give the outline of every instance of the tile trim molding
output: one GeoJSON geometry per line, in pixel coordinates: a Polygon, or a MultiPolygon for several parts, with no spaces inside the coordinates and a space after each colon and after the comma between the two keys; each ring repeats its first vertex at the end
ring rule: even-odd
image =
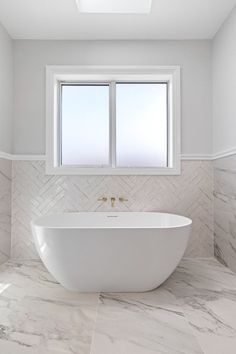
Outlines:
{"type": "Polygon", "coordinates": [[[212,155],[210,154],[182,154],[181,156],[181,160],[187,160],[185,161],[189,160],[193,161],[194,160],[212,160],[212,155]]]}
{"type": "MultiPolygon", "coordinates": [[[[46,159],[46,155],[42,154],[43,155],[23,154],[13,154],[0,151],[0,158],[1,158],[13,161],[45,161],[46,159]]],[[[206,154],[201,155],[189,154],[185,154],[181,155],[181,160],[213,160],[212,155],[206,154]]],[[[236,150],[235,148],[235,152],[236,154],[236,150]]]]}
{"type": "Polygon", "coordinates": [[[14,161],[45,161],[46,158],[45,155],[41,154],[43,155],[25,154],[14,154],[8,153],[1,151],[0,152],[0,158],[9,160],[14,161]]]}
{"type": "Polygon", "coordinates": [[[213,154],[212,159],[212,160],[216,160],[222,158],[231,156],[236,154],[236,146],[235,148],[224,150],[220,152],[213,154]]]}
{"type": "MultiPolygon", "coordinates": [[[[225,157],[231,156],[235,154],[236,154],[236,147],[231,149],[230,149],[219,152],[215,154],[182,154],[180,159],[186,161],[191,160],[189,161],[198,160],[216,160],[225,157]]],[[[9,160],[14,161],[44,161],[47,159],[46,158],[45,154],[15,154],[7,153],[3,151],[0,151],[0,158],[9,160]]]]}

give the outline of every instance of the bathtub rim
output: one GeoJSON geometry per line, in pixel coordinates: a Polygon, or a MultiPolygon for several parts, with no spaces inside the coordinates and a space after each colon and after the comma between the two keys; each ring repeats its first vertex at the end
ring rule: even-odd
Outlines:
{"type": "Polygon", "coordinates": [[[190,218],[179,214],[160,212],[121,212],[117,211],[111,212],[113,211],[103,212],[105,211],[97,212],[63,212],[47,214],[40,217],[31,221],[31,228],[35,227],[44,229],[61,229],[59,230],[68,229],[76,229],[83,230],[92,229],[96,230],[96,229],[100,230],[105,229],[103,230],[126,229],[131,229],[135,230],[144,229],[152,230],[154,229],[159,230],[163,229],[164,230],[177,229],[185,227],[191,226],[193,222],[190,218]],[[49,223],[42,223],[53,217],[60,217],[66,215],[84,215],[89,216],[89,214],[100,214],[114,216],[121,214],[130,214],[157,214],[166,215],[170,217],[177,217],[177,219],[182,220],[182,224],[168,225],[169,226],[162,225],[158,226],[150,225],[151,226],[145,225],[121,225],[123,224],[117,225],[101,225],[91,224],[86,226],[84,225],[49,225],[49,223]]]}

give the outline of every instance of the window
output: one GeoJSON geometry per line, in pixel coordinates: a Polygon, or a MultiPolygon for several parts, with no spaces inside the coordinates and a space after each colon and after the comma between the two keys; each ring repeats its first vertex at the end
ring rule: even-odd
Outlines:
{"type": "Polygon", "coordinates": [[[167,83],[116,83],[116,165],[119,167],[150,167],[154,168],[161,167],[168,167],[168,150],[167,142],[168,138],[167,134],[168,118],[167,100],[168,100],[167,92],[168,88],[167,83]]]}
{"type": "Polygon", "coordinates": [[[61,166],[68,166],[73,165],[76,166],[109,166],[109,84],[100,84],[61,84],[61,91],[61,166]]]}
{"type": "Polygon", "coordinates": [[[179,87],[179,68],[175,67],[85,67],[49,67],[47,69],[47,92],[46,96],[47,114],[47,136],[46,165],[47,173],[53,174],[180,174],[180,110],[179,87]]]}

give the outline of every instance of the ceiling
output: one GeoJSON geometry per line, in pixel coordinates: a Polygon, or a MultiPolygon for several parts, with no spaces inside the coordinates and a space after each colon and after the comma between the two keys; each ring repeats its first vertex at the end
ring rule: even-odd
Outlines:
{"type": "Polygon", "coordinates": [[[208,39],[213,37],[236,3],[236,0],[153,0],[152,6],[150,14],[85,14],[79,13],[75,0],[0,0],[0,21],[8,31],[11,36],[16,39],[128,39],[208,39]]]}

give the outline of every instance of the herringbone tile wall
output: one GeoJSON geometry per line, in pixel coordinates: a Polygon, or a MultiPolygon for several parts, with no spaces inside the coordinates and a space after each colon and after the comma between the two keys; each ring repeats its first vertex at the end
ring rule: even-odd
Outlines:
{"type": "Polygon", "coordinates": [[[102,196],[123,196],[128,198],[128,202],[116,204],[115,211],[159,211],[176,213],[188,216],[193,219],[193,228],[186,256],[191,257],[213,257],[213,176],[212,163],[208,161],[182,161],[182,174],[178,176],[45,176],[45,163],[41,161],[29,162],[13,161],[12,197],[12,257],[19,259],[33,259],[38,258],[33,242],[30,226],[30,221],[42,215],[62,211],[111,211],[110,203],[101,203],[96,200],[102,196]]]}
{"type": "Polygon", "coordinates": [[[11,241],[11,162],[4,159],[0,159],[0,264],[4,262],[8,259],[10,255],[11,241]]]}

